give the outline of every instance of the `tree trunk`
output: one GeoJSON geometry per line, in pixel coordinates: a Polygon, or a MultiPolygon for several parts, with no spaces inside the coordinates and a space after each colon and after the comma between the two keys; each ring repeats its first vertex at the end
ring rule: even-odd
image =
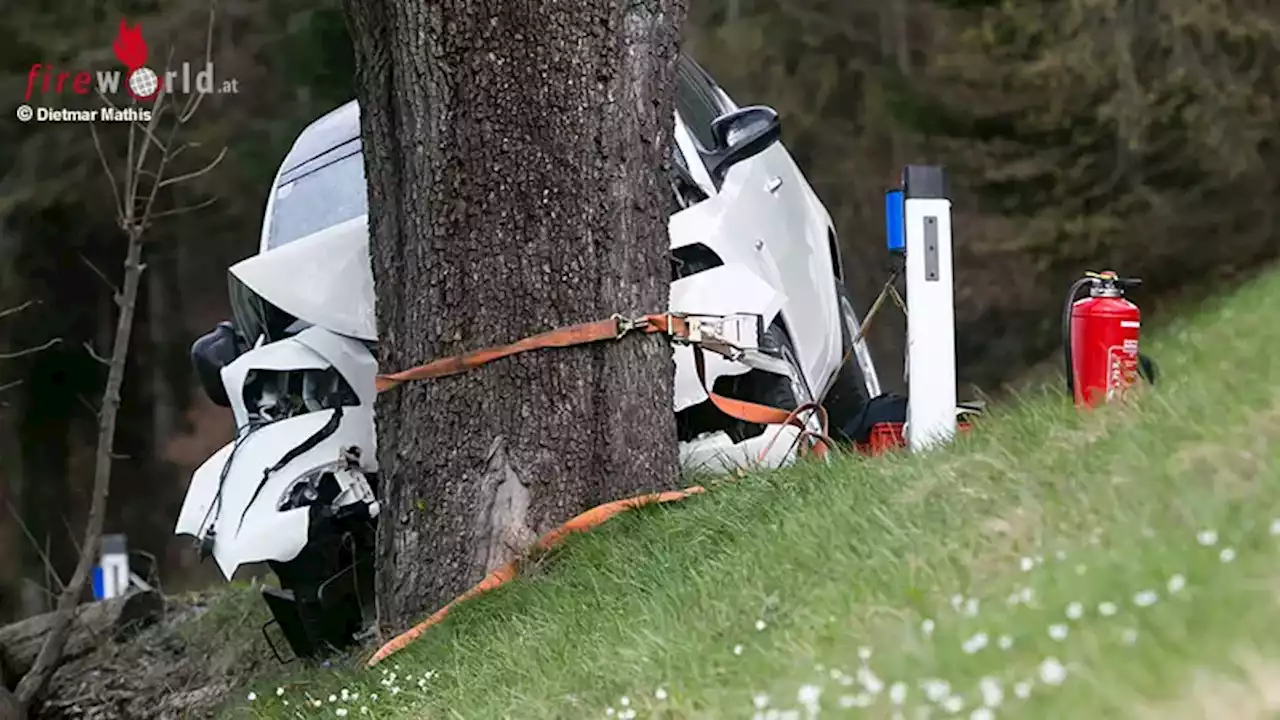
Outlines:
{"type": "MultiPolygon", "coordinates": [[[[355,43],[370,200],[371,251],[377,296],[380,368],[390,371],[583,321],[666,310],[669,290],[666,168],[673,117],[673,81],[685,0],[445,0],[433,3],[347,0],[345,6],[355,43]]],[[[528,546],[537,536],[589,507],[624,496],[674,487],[677,476],[671,349],[660,336],[630,336],[619,342],[541,351],[500,360],[461,376],[403,386],[382,397],[377,408],[383,508],[379,530],[377,597],[382,631],[395,631],[436,609],[528,546]]]]}

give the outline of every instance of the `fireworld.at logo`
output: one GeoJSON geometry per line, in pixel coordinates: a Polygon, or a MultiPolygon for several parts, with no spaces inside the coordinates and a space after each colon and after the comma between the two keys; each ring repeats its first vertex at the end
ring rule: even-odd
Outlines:
{"type": "Polygon", "coordinates": [[[209,62],[194,72],[191,62],[183,62],[177,69],[168,69],[161,75],[147,65],[149,51],[138,24],[129,27],[126,19],[121,19],[112,47],[114,55],[127,69],[123,72],[118,70],[80,71],[61,71],[52,65],[37,63],[30,67],[24,101],[30,101],[36,93],[42,95],[72,93],[79,95],[95,93],[108,97],[119,95],[122,86],[130,96],[139,101],[152,101],[162,88],[168,93],[190,94],[239,93],[238,82],[235,78],[215,80],[213,64],[209,62]]]}

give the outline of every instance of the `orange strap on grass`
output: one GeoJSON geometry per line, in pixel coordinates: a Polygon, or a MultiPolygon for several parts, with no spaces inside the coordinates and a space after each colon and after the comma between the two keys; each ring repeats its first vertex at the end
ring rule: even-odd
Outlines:
{"type": "MultiPolygon", "coordinates": [[[[826,416],[821,407],[811,404],[789,411],[716,394],[706,387],[706,365],[703,344],[690,341],[690,325],[681,315],[651,314],[635,320],[616,315],[609,319],[563,327],[526,338],[513,343],[440,359],[400,372],[378,376],[376,382],[378,393],[390,390],[405,382],[445,377],[462,373],[501,358],[537,349],[567,347],[620,338],[633,331],[665,334],[692,344],[698,379],[714,406],[727,416],[754,424],[795,426],[801,430],[801,440],[807,437],[813,441],[812,449],[817,456],[824,456],[833,444],[826,434],[826,416]],[[799,417],[806,411],[818,412],[823,427],[820,433],[813,433],[799,417]]],[[[594,528],[620,512],[647,504],[673,502],[706,491],[700,485],[685,490],[650,494],[607,503],[588,510],[541,537],[533,546],[538,550],[549,550],[570,534],[594,528]]],[[[438,623],[459,603],[500,586],[516,577],[519,565],[518,559],[491,572],[479,583],[409,630],[386,643],[367,662],[369,668],[413,642],[429,628],[438,623]]],[[[802,445],[799,451],[803,454],[809,446],[802,445]]]]}
{"type": "MultiPolygon", "coordinates": [[[[572,533],[584,532],[600,525],[618,513],[645,505],[677,501],[706,491],[702,486],[694,486],[684,490],[656,493],[615,501],[598,506],[576,516],[564,524],[544,535],[535,542],[534,547],[539,550],[547,550],[559,544],[572,533]]],[[[509,563],[491,572],[479,583],[412,628],[384,644],[368,661],[366,666],[370,668],[412,643],[428,629],[442,621],[454,606],[468,599],[490,591],[514,579],[518,572],[519,560],[509,563]]]]}

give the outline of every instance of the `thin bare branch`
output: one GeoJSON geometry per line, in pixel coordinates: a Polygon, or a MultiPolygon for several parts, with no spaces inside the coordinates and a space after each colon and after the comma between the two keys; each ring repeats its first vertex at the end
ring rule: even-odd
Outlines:
{"type": "Polygon", "coordinates": [[[98,134],[96,128],[97,123],[89,123],[89,126],[95,150],[110,185],[117,210],[118,215],[121,211],[121,206],[122,200],[115,176],[106,157],[98,134]]]}
{"type": "MultiPolygon", "coordinates": [[[[205,93],[197,92],[189,97],[185,106],[178,116],[178,124],[185,124],[194,114],[203,100],[205,93]]],[[[206,34],[206,53],[205,57],[206,63],[212,63],[212,45],[216,11],[216,2],[210,2],[209,19],[206,34]]]]}
{"type": "Polygon", "coordinates": [[[63,590],[65,585],[54,569],[50,559],[11,502],[6,498],[5,504],[10,514],[21,530],[42,562],[47,572],[57,583],[59,591],[63,590]]]}
{"type": "Polygon", "coordinates": [[[183,214],[208,207],[216,203],[218,198],[214,197],[193,205],[184,206],[154,213],[150,217],[150,221],[153,222],[157,219],[164,217],[183,214]]]}
{"type": "Polygon", "coordinates": [[[21,350],[4,353],[0,353],[0,360],[10,360],[25,356],[34,354],[48,349],[61,343],[62,338],[54,338],[40,345],[27,348],[21,350]]]}
{"type": "Polygon", "coordinates": [[[170,185],[179,183],[199,177],[206,174],[219,164],[225,156],[228,148],[224,147],[214,159],[204,167],[195,171],[167,179],[159,183],[159,187],[164,187],[170,185]]]}
{"type": "Polygon", "coordinates": [[[77,401],[81,403],[85,408],[89,410],[92,415],[96,417],[99,415],[99,409],[94,406],[88,399],[77,393],[76,397],[77,401]]]}
{"type": "Polygon", "coordinates": [[[119,296],[119,288],[107,277],[105,273],[90,261],[87,257],[80,253],[77,253],[79,258],[112,290],[115,296],[119,296]]]}
{"type": "Polygon", "coordinates": [[[28,300],[20,305],[0,311],[0,319],[19,313],[38,303],[33,300],[28,300]]]}
{"type": "Polygon", "coordinates": [[[105,366],[109,366],[109,361],[97,353],[90,342],[85,341],[82,346],[92,359],[105,366]]]}
{"type": "Polygon", "coordinates": [[[4,393],[4,392],[17,387],[23,385],[25,381],[21,379],[13,381],[4,384],[0,384],[0,393],[4,393]]]}

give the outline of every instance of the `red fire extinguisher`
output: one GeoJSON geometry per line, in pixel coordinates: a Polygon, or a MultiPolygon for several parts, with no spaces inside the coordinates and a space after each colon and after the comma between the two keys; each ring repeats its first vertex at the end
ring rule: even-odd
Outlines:
{"type": "Polygon", "coordinates": [[[1139,278],[1120,278],[1114,271],[1100,273],[1089,273],[1072,285],[1064,312],[1064,343],[1067,384],[1077,406],[1091,407],[1123,398],[1141,374],[1154,383],[1156,366],[1138,351],[1141,315],[1138,306],[1124,297],[1125,291],[1142,285],[1139,278]],[[1086,284],[1090,289],[1088,298],[1075,299],[1086,284]]]}

